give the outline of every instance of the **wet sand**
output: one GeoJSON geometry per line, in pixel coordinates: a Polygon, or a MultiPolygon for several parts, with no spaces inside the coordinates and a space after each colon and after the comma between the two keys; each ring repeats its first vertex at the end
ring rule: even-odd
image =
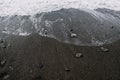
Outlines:
{"type": "Polygon", "coordinates": [[[0,80],[120,80],[120,41],[115,42],[111,44],[97,47],[93,46],[94,47],[84,46],[75,46],[75,45],[58,42],[57,40],[45,37],[42,37],[36,34],[34,34],[26,37],[14,36],[10,36],[0,43],[1,44],[2,44],[0,48],[0,80]]]}

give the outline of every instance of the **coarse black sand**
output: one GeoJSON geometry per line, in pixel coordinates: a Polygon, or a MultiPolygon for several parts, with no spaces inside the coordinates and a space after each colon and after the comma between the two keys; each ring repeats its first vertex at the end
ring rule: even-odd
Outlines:
{"type": "Polygon", "coordinates": [[[54,39],[45,37],[41,37],[41,36],[36,34],[32,34],[32,35],[26,37],[18,36],[10,36],[8,37],[4,40],[0,42],[1,45],[0,50],[0,80],[120,80],[120,41],[118,41],[108,45],[96,47],[94,45],[93,47],[87,46],[76,46],[71,44],[61,43],[54,39]]]}

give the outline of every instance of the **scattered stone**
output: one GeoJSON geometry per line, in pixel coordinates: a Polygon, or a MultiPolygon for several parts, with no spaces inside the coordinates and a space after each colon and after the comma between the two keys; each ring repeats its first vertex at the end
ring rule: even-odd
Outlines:
{"type": "Polygon", "coordinates": [[[83,57],[83,54],[81,53],[76,53],[76,57],[78,58],[83,57]]]}
{"type": "Polygon", "coordinates": [[[43,31],[47,32],[49,30],[46,29],[43,31]]]}
{"type": "Polygon", "coordinates": [[[9,70],[12,71],[15,69],[11,66],[9,66],[9,70]]]}
{"type": "Polygon", "coordinates": [[[11,47],[10,43],[9,45],[8,43],[7,47],[11,47]]]}
{"type": "Polygon", "coordinates": [[[39,33],[40,33],[40,30],[36,31],[39,33]]]}
{"type": "Polygon", "coordinates": [[[3,48],[7,48],[7,47],[5,44],[1,44],[2,49],[3,48]]]}
{"type": "Polygon", "coordinates": [[[70,72],[71,70],[70,69],[66,67],[65,70],[66,72],[70,72]]]}
{"type": "Polygon", "coordinates": [[[6,64],[7,60],[8,59],[4,57],[4,58],[0,60],[0,67],[2,67],[6,64]]]}
{"type": "Polygon", "coordinates": [[[3,78],[3,80],[5,80],[9,78],[10,76],[9,75],[5,75],[3,78]]]}
{"type": "Polygon", "coordinates": [[[46,32],[48,32],[46,28],[44,31],[45,36],[46,35],[49,33],[46,32]]]}
{"type": "Polygon", "coordinates": [[[109,49],[102,47],[101,46],[101,51],[104,52],[108,52],[109,50],[109,49]]]}
{"type": "Polygon", "coordinates": [[[71,33],[73,30],[74,29],[70,29],[71,33]]]}
{"type": "Polygon", "coordinates": [[[47,35],[47,32],[45,32],[45,35],[47,35]]]}
{"type": "Polygon", "coordinates": [[[77,34],[73,33],[71,34],[71,38],[76,38],[77,36],[77,34]]]}
{"type": "Polygon", "coordinates": [[[41,70],[43,68],[43,64],[39,63],[38,66],[41,70]]]}
{"type": "Polygon", "coordinates": [[[8,72],[3,72],[1,73],[0,74],[0,80],[3,79],[3,80],[8,79],[8,76],[9,78],[8,72]]]}
{"type": "Polygon", "coordinates": [[[30,74],[31,73],[34,71],[30,70],[30,74]]]}
{"type": "Polygon", "coordinates": [[[113,26],[110,28],[113,29],[115,27],[113,26]]]}

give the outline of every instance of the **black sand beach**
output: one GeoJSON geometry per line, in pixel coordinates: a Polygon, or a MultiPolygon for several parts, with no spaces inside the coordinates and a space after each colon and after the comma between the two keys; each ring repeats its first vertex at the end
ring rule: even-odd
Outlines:
{"type": "Polygon", "coordinates": [[[87,10],[80,10],[71,8],[69,9],[63,9],[56,11],[39,13],[33,16],[27,15],[23,16],[21,15],[17,15],[0,17],[0,80],[120,80],[120,13],[117,11],[112,10],[108,9],[98,9],[93,11],[87,10]]]}
{"type": "Polygon", "coordinates": [[[93,46],[94,47],[84,46],[75,46],[75,45],[58,42],[57,40],[51,38],[43,37],[37,34],[32,34],[32,35],[24,37],[20,36],[10,36],[3,40],[0,44],[7,43],[0,47],[0,80],[120,80],[120,41],[115,42],[111,44],[97,47],[93,46]]]}

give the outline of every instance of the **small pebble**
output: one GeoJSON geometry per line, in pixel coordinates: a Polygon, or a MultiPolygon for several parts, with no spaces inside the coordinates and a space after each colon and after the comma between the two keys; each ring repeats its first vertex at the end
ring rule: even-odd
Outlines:
{"type": "Polygon", "coordinates": [[[66,72],[70,72],[70,69],[66,67],[65,70],[66,72]]]}
{"type": "Polygon", "coordinates": [[[78,58],[83,57],[83,54],[81,53],[76,53],[76,57],[78,58]]]}
{"type": "Polygon", "coordinates": [[[6,64],[7,60],[7,58],[2,58],[4,59],[0,60],[0,67],[2,67],[6,64]]]}
{"type": "Polygon", "coordinates": [[[46,28],[44,34],[47,35],[48,33],[46,32],[48,32],[46,28]]]}
{"type": "Polygon", "coordinates": [[[47,35],[47,32],[45,32],[45,35],[47,35]]]}
{"type": "Polygon", "coordinates": [[[71,34],[71,38],[73,38],[77,37],[77,34],[73,33],[71,34]]]}
{"type": "Polygon", "coordinates": [[[3,79],[4,80],[8,79],[10,76],[9,75],[5,75],[3,79]]]}
{"type": "Polygon", "coordinates": [[[0,73],[0,79],[7,79],[9,77],[8,72],[4,72],[0,73]]]}
{"type": "Polygon", "coordinates": [[[0,39],[0,43],[3,43],[4,42],[3,39],[0,39]]]}
{"type": "Polygon", "coordinates": [[[113,26],[110,28],[113,29],[115,27],[113,26]]]}
{"type": "Polygon", "coordinates": [[[39,63],[38,66],[41,70],[43,68],[43,64],[39,63]]]}
{"type": "Polygon", "coordinates": [[[101,51],[104,52],[108,52],[109,50],[109,49],[102,47],[101,46],[101,51]]]}
{"type": "Polygon", "coordinates": [[[70,29],[71,33],[73,30],[74,29],[70,29]]]}
{"type": "Polygon", "coordinates": [[[31,73],[34,71],[30,70],[30,74],[31,73]]]}
{"type": "Polygon", "coordinates": [[[9,44],[6,46],[11,47],[11,45],[9,44]]]}
{"type": "Polygon", "coordinates": [[[12,71],[14,68],[11,66],[9,66],[10,71],[12,71]]]}

